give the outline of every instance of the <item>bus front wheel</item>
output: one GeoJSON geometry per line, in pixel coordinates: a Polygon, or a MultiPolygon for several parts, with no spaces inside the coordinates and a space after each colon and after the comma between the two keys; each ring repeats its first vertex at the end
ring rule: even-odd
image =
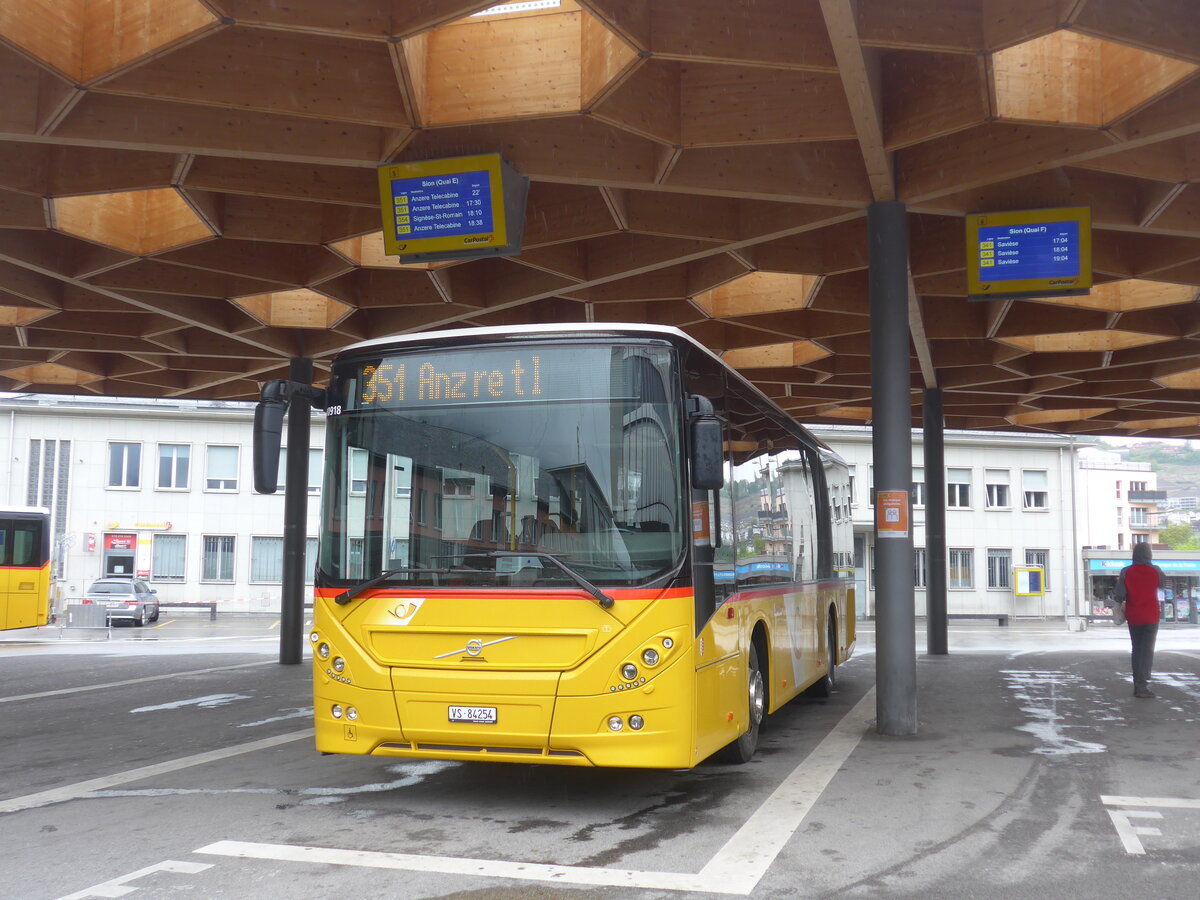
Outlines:
{"type": "Polygon", "coordinates": [[[747,674],[748,706],[749,725],[746,731],[721,752],[721,761],[738,764],[749,762],[753,758],[758,744],[761,725],[766,713],[766,688],[759,662],[756,645],[751,644],[749,651],[747,674]]]}

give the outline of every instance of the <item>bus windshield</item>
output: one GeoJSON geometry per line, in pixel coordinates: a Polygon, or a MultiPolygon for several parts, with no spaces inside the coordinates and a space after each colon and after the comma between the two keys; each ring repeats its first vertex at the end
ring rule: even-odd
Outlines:
{"type": "Polygon", "coordinates": [[[564,587],[577,585],[556,559],[595,586],[641,586],[671,574],[682,561],[691,518],[682,499],[681,413],[670,348],[656,345],[505,344],[385,353],[340,361],[331,377],[320,570],[322,583],[351,584],[389,573],[386,582],[426,586],[564,587]]]}

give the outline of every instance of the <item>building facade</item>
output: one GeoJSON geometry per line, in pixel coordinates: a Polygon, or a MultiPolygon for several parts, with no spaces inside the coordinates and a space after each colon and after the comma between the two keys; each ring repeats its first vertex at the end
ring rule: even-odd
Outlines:
{"type": "MultiPolygon", "coordinates": [[[[22,395],[0,401],[0,430],[11,461],[4,486],[3,505],[48,507],[52,514],[52,553],[58,602],[82,595],[92,580],[107,574],[147,577],[164,601],[217,602],[231,610],[278,611],[282,582],[283,492],[263,496],[252,491],[251,452],[252,404],[109,400],[22,395]]],[[[1115,559],[1161,530],[1155,474],[1146,463],[1129,463],[1066,436],[983,432],[945,433],[948,612],[952,615],[1062,616],[1094,614],[1092,573],[1076,548],[1115,559]],[[1024,567],[1042,568],[1041,593],[1023,592],[1015,574],[1024,567]]],[[[838,570],[855,570],[859,615],[874,616],[874,523],[871,430],[863,427],[815,426],[811,430],[848,464],[848,475],[830,479],[835,528],[853,532],[853,557],[834,560],[838,570]]],[[[765,486],[753,512],[755,532],[770,551],[795,539],[780,527],[781,510],[804,499],[789,494],[786,470],[755,475],[765,486]]],[[[922,435],[913,431],[912,514],[917,615],[926,614],[926,499],[922,435]]],[[[312,415],[306,572],[315,564],[325,419],[312,415]]],[[[478,520],[478,510],[458,516],[453,500],[467,500],[445,485],[433,515],[478,520]]],[[[425,502],[416,484],[405,486],[403,502],[425,502]]]]}
{"type": "MultiPolygon", "coordinates": [[[[946,474],[947,610],[950,615],[1056,616],[1087,614],[1078,553],[1075,476],[1077,442],[1065,436],[985,432],[947,432],[944,437],[946,474]],[[1016,577],[1017,569],[1036,566],[1043,570],[1041,593],[1029,593],[1016,577]]],[[[871,430],[863,427],[814,426],[812,431],[847,461],[851,471],[850,488],[855,547],[854,562],[861,614],[875,615],[873,478],[871,430]]],[[[925,524],[926,500],[922,434],[913,430],[912,509],[916,614],[925,616],[928,578],[925,524]]]]}
{"type": "Polygon", "coordinates": [[[1159,504],[1166,499],[1165,492],[1158,491],[1156,474],[1149,463],[1128,461],[1115,454],[1088,448],[1079,453],[1078,483],[1078,502],[1081,548],[1086,549],[1099,549],[1130,553],[1134,544],[1143,542],[1156,543],[1156,536],[1167,523],[1159,513],[1159,504]]]}
{"type": "MultiPolygon", "coordinates": [[[[252,404],[99,401],[41,396],[0,399],[0,419],[10,463],[5,487],[5,504],[50,508],[56,603],[60,605],[84,592],[92,580],[103,575],[141,576],[149,580],[164,602],[217,602],[229,609],[271,611],[280,609],[284,505],[282,488],[272,496],[253,492],[251,469],[252,404]]],[[[315,562],[324,419],[314,413],[311,451],[306,572],[315,562]]]]}

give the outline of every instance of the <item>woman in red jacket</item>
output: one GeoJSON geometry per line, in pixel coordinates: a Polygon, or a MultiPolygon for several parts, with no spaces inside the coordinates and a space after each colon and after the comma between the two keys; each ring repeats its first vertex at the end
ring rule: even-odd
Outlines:
{"type": "Polygon", "coordinates": [[[1161,569],[1152,563],[1152,552],[1148,543],[1134,544],[1132,555],[1133,564],[1122,569],[1116,586],[1116,599],[1125,604],[1125,614],[1129,629],[1132,647],[1132,670],[1135,698],[1154,698],[1149,686],[1158,625],[1160,617],[1159,591],[1166,583],[1161,569]]]}

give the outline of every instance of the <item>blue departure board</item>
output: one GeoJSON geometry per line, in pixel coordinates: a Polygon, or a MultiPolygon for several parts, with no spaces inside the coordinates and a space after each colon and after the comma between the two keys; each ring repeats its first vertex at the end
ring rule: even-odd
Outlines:
{"type": "Polygon", "coordinates": [[[1079,224],[1076,220],[1032,225],[1007,225],[979,228],[980,281],[1008,281],[1022,279],[1051,279],[1059,277],[1078,277],[1080,269],[1079,224]]]}
{"type": "Polygon", "coordinates": [[[972,300],[1032,298],[1087,294],[1092,285],[1090,208],[1081,207],[969,214],[966,218],[966,236],[968,296],[972,300]]]}
{"type": "Polygon", "coordinates": [[[411,239],[472,235],[494,231],[489,171],[481,170],[442,175],[394,179],[390,180],[396,239],[400,242],[411,239]]]}

